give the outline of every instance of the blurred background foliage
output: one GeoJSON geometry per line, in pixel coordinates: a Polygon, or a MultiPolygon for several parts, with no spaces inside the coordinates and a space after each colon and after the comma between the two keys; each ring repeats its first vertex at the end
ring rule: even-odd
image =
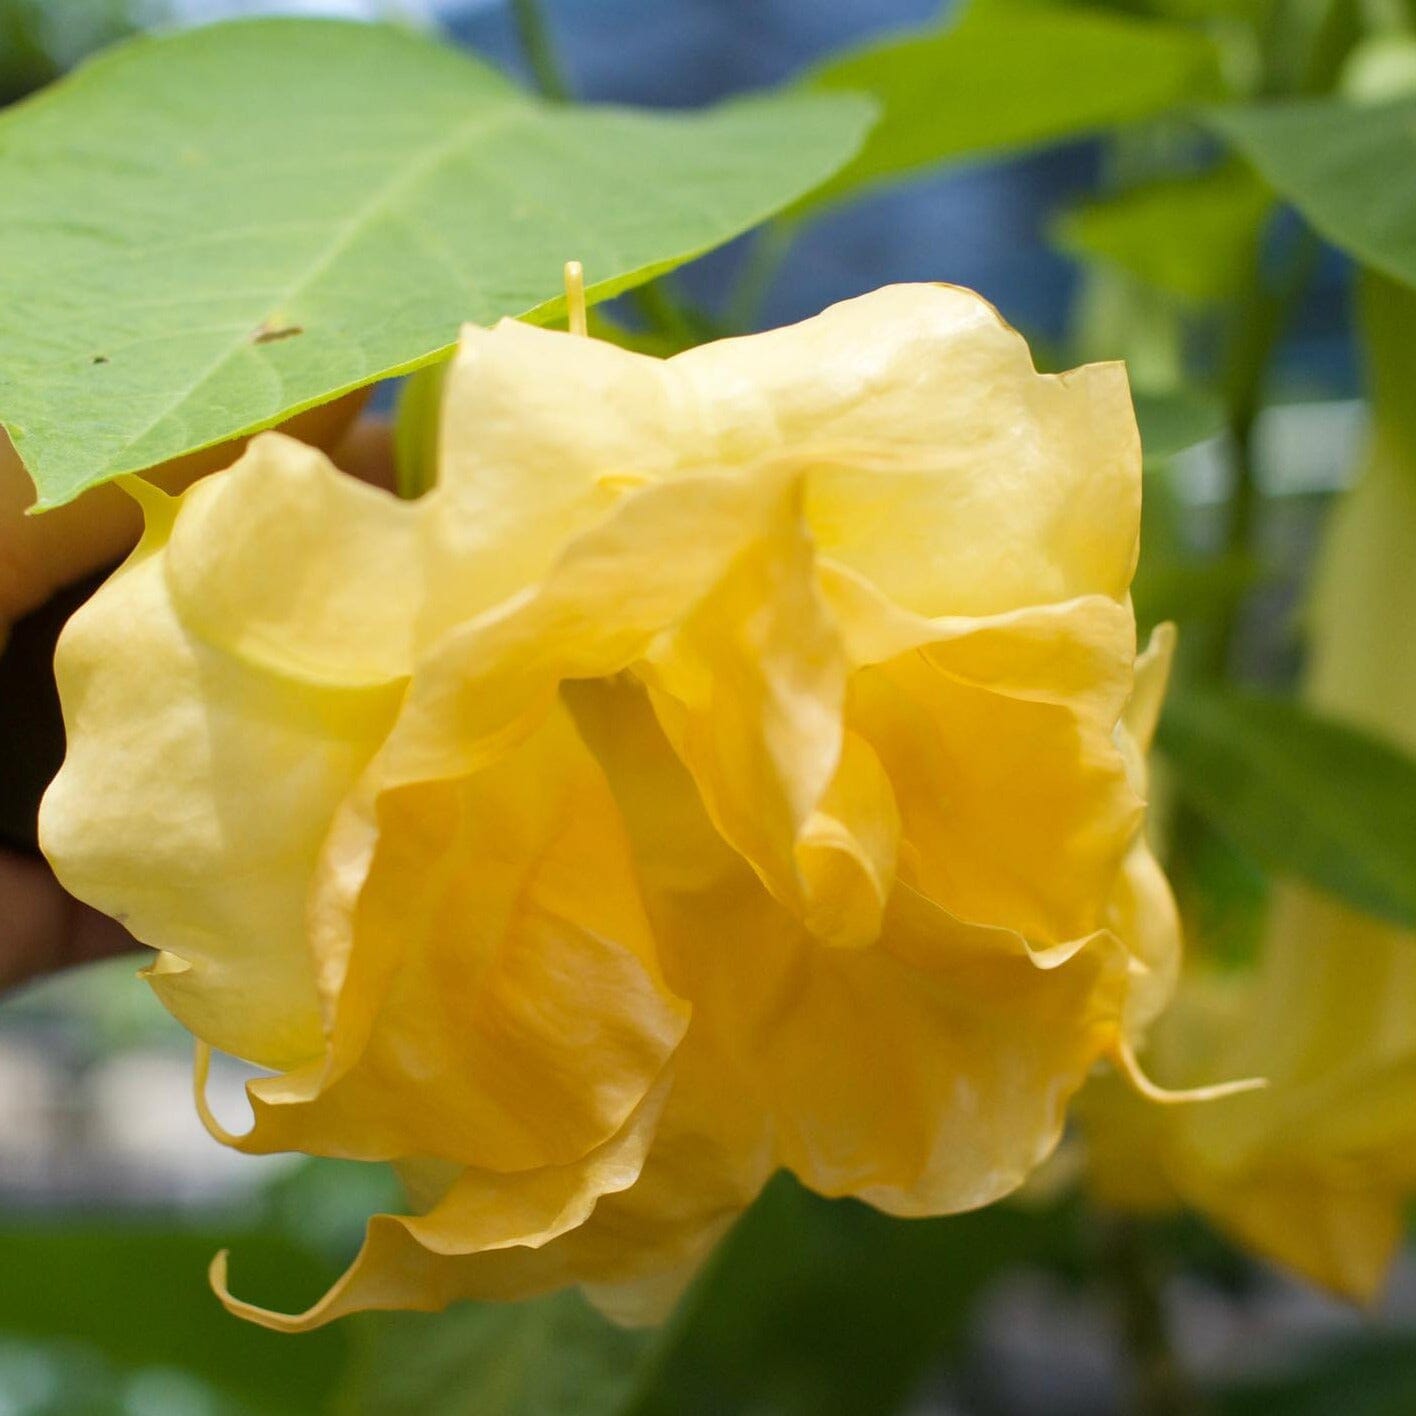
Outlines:
{"type": "MultiPolygon", "coordinates": [[[[1399,927],[1416,924],[1416,775],[1407,741],[1332,718],[1302,696],[1306,612],[1318,549],[1362,464],[1373,397],[1381,410],[1376,448],[1402,479],[1416,479],[1416,17],[1410,0],[1120,0],[1028,5],[983,0],[943,17],[929,0],[592,0],[260,5],[234,0],[0,0],[0,101],[16,100],[125,31],[261,11],[350,13],[436,27],[531,83],[583,99],[683,107],[778,83],[874,93],[883,116],[857,160],[791,212],[610,309],[608,317],[657,350],[792,319],[889,280],[944,279],[978,288],[1027,334],[1047,367],[1104,357],[1128,360],[1146,447],[1146,512],[1136,602],[1142,630],[1166,618],[1181,625],[1180,674],[1160,733],[1162,815],[1192,961],[1213,970],[1248,969],[1260,949],[1274,881],[1292,876],[1399,927]]],[[[662,1331],[614,1329],[573,1293],[530,1304],[360,1318],[293,1340],[228,1319],[205,1290],[205,1263],[219,1247],[238,1249],[242,1285],[277,1307],[300,1308],[336,1273],[392,1184],[379,1167],[227,1160],[186,1117],[185,1045],[121,962],[30,989],[0,1008],[0,1416],[263,1416],[327,1411],[472,1416],[854,1416],[869,1413],[1400,1413],[1416,1410],[1416,1269],[1403,1260],[1379,1309],[1350,1309],[1245,1256],[1193,1214],[1136,1222],[1104,1214],[1078,1195],[1071,1148],[1019,1201],[954,1219],[896,1222],[854,1203],[822,1201],[780,1176],[723,1245],[662,1331]]],[[[1351,631],[1383,654],[1410,657],[1414,626],[1397,603],[1351,631]]],[[[1416,542],[1399,534],[1379,554],[1407,566],[1416,542]]]]}

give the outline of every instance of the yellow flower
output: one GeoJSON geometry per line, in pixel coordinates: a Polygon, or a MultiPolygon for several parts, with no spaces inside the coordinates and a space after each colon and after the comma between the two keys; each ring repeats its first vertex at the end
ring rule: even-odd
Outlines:
{"type": "Polygon", "coordinates": [[[1122,722],[1136,658],[1129,594],[1139,519],[1139,445],[1123,369],[1111,364],[1039,376],[1021,339],[977,296],[946,286],[889,287],[786,330],[708,345],[665,361],[512,322],[466,330],[447,379],[437,487],[404,503],[342,478],[321,455],[278,435],[258,438],[238,464],[173,501],[136,483],[148,530],[133,558],[68,626],[58,659],[70,754],[42,812],[43,844],[65,883],[161,949],[149,981],[200,1040],[273,1071],[248,1086],[255,1123],[233,1146],[397,1161],[420,1212],[372,1219],[364,1249],[336,1288],[305,1315],[283,1318],[222,1295],[234,1311],[292,1330],[366,1307],[439,1307],[458,1297],[516,1297],[575,1282],[625,1318],[661,1311],[715,1238],[780,1165],[826,1195],[854,1194],[902,1216],[987,1204],[1018,1185],[1057,1142],[1065,1105],[1092,1065],[1164,1001],[1178,945],[1167,889],[1140,837],[1139,754],[1122,722]]]}
{"type": "MultiPolygon", "coordinates": [[[[1091,1186],[1101,1199],[1123,1208],[1160,1211],[1182,1201],[1206,1213],[1239,1242],[1329,1288],[1364,1301],[1376,1295],[1405,1231],[1406,1200],[1416,1189],[1416,937],[1297,884],[1283,882],[1276,890],[1259,968],[1251,978],[1195,971],[1153,1033],[1146,1061],[1158,1076],[1181,1084],[1246,1074],[1268,1077],[1268,1089],[1203,1107],[1148,1109],[1107,1078],[1092,1084],[1082,1097],[1091,1186]]],[[[1410,574],[1410,548],[1416,538],[1416,480],[1389,441],[1382,440],[1366,476],[1342,508],[1321,576],[1311,626],[1309,698],[1318,708],[1416,751],[1416,662],[1391,648],[1390,627],[1416,618],[1416,584],[1410,574]]]]}

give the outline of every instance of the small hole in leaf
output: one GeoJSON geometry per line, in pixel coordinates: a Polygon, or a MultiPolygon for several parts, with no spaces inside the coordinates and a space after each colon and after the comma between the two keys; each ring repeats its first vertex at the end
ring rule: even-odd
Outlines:
{"type": "Polygon", "coordinates": [[[271,343],[303,334],[303,327],[299,325],[275,325],[268,321],[259,327],[251,336],[253,343],[259,344],[271,343]]]}

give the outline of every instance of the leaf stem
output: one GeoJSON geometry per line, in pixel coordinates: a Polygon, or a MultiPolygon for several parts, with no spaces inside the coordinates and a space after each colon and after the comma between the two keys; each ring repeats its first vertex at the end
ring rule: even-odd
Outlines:
{"type": "Polygon", "coordinates": [[[538,89],[543,96],[555,102],[569,102],[573,96],[556,51],[547,22],[538,0],[511,0],[510,9],[520,44],[538,89]]]}
{"type": "MultiPolygon", "coordinates": [[[[1308,228],[1301,229],[1284,275],[1275,288],[1266,288],[1257,274],[1251,295],[1239,309],[1224,390],[1229,433],[1233,450],[1233,480],[1225,536],[1224,552],[1231,558],[1246,559],[1253,553],[1259,510],[1259,494],[1256,476],[1255,431],[1263,403],[1264,387],[1272,359],[1293,312],[1308,284],[1322,246],[1308,228]]],[[[1209,664],[1209,676],[1220,681],[1228,674],[1243,610],[1242,598],[1236,598],[1226,609],[1217,627],[1209,664]]]]}
{"type": "Polygon", "coordinates": [[[1183,1371],[1172,1348],[1162,1300],[1162,1274],[1142,1221],[1124,1215],[1108,1218],[1104,1244],[1104,1259],[1121,1317],[1126,1348],[1133,1366],[1134,1382],[1131,1410],[1138,1416],[1204,1416],[1206,1404],[1183,1371]]]}

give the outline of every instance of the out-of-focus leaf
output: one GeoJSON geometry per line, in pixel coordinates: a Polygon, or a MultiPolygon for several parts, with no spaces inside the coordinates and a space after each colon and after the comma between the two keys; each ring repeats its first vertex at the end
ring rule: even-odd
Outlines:
{"type": "Polygon", "coordinates": [[[1221,1393],[1217,1403],[1217,1416],[1329,1416],[1407,1416],[1416,1409],[1416,1342],[1406,1337],[1375,1339],[1351,1345],[1344,1343],[1330,1354],[1308,1361],[1298,1373],[1277,1379],[1234,1386],[1221,1393]]]}
{"type": "Polygon", "coordinates": [[[884,1416],[898,1411],[927,1366],[963,1334],[979,1291],[1006,1268],[1021,1261],[1075,1269],[1081,1245],[1076,1213],[1070,1206],[1028,1209],[1003,1206],[941,1220],[898,1221],[856,1202],[821,1200],[782,1174],[723,1242],[663,1329],[628,1332],[597,1316],[580,1297],[569,1293],[518,1305],[461,1305],[439,1316],[370,1314],[355,1323],[361,1345],[341,1410],[376,1416],[738,1416],[884,1416]]]}
{"type": "MultiPolygon", "coordinates": [[[[4,1282],[0,1284],[0,1333],[42,1340],[57,1339],[91,1345],[121,1369],[172,1368],[193,1373],[261,1416],[305,1416],[324,1409],[347,1361],[347,1334],[336,1327],[294,1341],[230,1318],[209,1290],[205,1271],[214,1252],[233,1239],[229,1231],[216,1233],[145,1221],[122,1226],[8,1224],[0,1234],[0,1252],[4,1257],[4,1282]]],[[[305,1250],[276,1235],[254,1231],[238,1236],[244,1273],[296,1307],[329,1281],[330,1271],[305,1250]]]]}
{"type": "Polygon", "coordinates": [[[954,24],[885,40],[832,59],[806,76],[810,88],[870,93],[881,104],[881,117],[855,160],[809,197],[810,205],[947,160],[1047,143],[1151,117],[1197,97],[1213,96],[1217,82],[1214,50],[1196,29],[1078,6],[1051,6],[1008,0],[981,0],[954,24]]]}
{"type": "Polygon", "coordinates": [[[1380,438],[1393,444],[1390,449],[1416,476],[1416,289],[1391,280],[1368,269],[1360,279],[1361,326],[1365,342],[1370,397],[1380,438]]]}
{"type": "Polygon", "coordinates": [[[823,1200],[780,1175],[727,1239],[666,1328],[647,1381],[622,1416],[882,1416],[899,1411],[929,1364],[963,1336],[979,1292],[1005,1269],[1020,1262],[1069,1261],[1077,1246],[1076,1216],[1069,1207],[1033,1210],[998,1205],[976,1213],[935,1220],[897,1220],[856,1202],[823,1200]]]}
{"type": "Polygon", "coordinates": [[[1202,174],[1153,182],[1067,213],[1055,224],[1054,235],[1061,248],[1082,259],[1102,261],[1176,296],[1195,302],[1218,302],[1232,297],[1252,275],[1264,223],[1273,203],[1267,188],[1245,167],[1234,163],[1202,174]]]}
{"type": "Polygon", "coordinates": [[[1336,98],[1220,108],[1207,114],[1208,125],[1236,148],[1280,195],[1297,207],[1319,233],[1366,264],[1409,286],[1416,285],[1416,95],[1378,104],[1362,105],[1336,98]]]}
{"type": "Polygon", "coordinates": [[[440,1315],[403,1313],[373,1314],[355,1320],[359,1354],[350,1369],[348,1384],[338,1410],[375,1416],[613,1416],[624,1410],[644,1359],[658,1337],[651,1331],[622,1329],[599,1315],[573,1290],[517,1304],[460,1304],[440,1315]]]}
{"type": "Polygon", "coordinates": [[[1158,743],[1176,767],[1176,785],[1204,816],[1272,872],[1300,877],[1369,912],[1409,927],[1416,923],[1416,762],[1394,747],[1287,700],[1243,693],[1214,691],[1175,695],[1162,718],[1158,743]]]}
{"type": "Polygon", "coordinates": [[[1222,402],[1213,394],[1202,389],[1185,388],[1162,392],[1133,390],[1133,400],[1145,458],[1149,462],[1160,461],[1221,433],[1226,425],[1222,402]]]}
{"type": "Polygon", "coordinates": [[[126,44],[0,118],[0,179],[7,217],[0,227],[0,414],[48,506],[66,501],[91,484],[281,420],[294,411],[446,353],[462,320],[487,323],[509,314],[549,320],[563,310],[562,263],[581,259],[597,299],[639,283],[737,235],[806,193],[853,155],[872,114],[866,98],[793,92],[684,115],[545,105],[466,56],[400,28],[307,20],[230,23],[126,44]]]}

